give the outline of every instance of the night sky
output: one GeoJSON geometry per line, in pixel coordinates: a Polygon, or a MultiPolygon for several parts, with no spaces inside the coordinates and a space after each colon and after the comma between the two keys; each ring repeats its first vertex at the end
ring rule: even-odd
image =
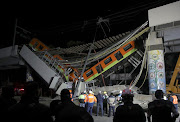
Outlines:
{"type": "Polygon", "coordinates": [[[17,18],[17,24],[18,28],[15,43],[19,45],[28,43],[32,37],[36,37],[49,46],[54,47],[68,47],[67,42],[72,41],[81,42],[78,44],[92,42],[94,38],[97,40],[116,35],[125,32],[130,31],[136,28],[148,20],[148,10],[152,8],[158,7],[166,4],[171,3],[178,0],[125,0],[126,1],[108,2],[96,3],[85,1],[77,3],[68,2],[66,3],[48,3],[50,2],[40,4],[34,3],[19,4],[18,6],[14,5],[13,8],[11,6],[11,10],[7,11],[2,15],[1,20],[3,21],[1,24],[1,30],[2,34],[1,41],[1,47],[11,46],[13,43],[14,31],[15,21],[17,18]],[[101,16],[103,20],[101,24],[97,24],[98,20],[101,16]],[[27,30],[29,32],[23,31],[20,28],[27,30]],[[96,37],[94,36],[96,31],[96,37]]]}

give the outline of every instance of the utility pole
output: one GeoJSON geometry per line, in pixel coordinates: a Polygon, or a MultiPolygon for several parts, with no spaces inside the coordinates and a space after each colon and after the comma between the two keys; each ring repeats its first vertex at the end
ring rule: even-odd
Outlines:
{"type": "Polygon", "coordinates": [[[16,55],[14,54],[15,48],[15,43],[16,33],[17,21],[17,17],[15,20],[14,32],[13,41],[11,53],[12,56],[16,55]]]}

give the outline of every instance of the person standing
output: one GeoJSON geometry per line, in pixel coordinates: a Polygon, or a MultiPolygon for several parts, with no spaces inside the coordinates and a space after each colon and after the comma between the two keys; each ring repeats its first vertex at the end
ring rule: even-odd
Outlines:
{"type": "Polygon", "coordinates": [[[104,98],[103,103],[103,108],[106,114],[108,114],[108,113],[107,110],[108,112],[107,101],[108,97],[109,97],[106,91],[104,91],[103,98],[104,98]]]}
{"type": "Polygon", "coordinates": [[[79,100],[80,105],[79,103],[80,108],[81,107],[84,107],[85,109],[85,96],[83,91],[78,98],[79,100]]]}
{"type": "Polygon", "coordinates": [[[113,122],[146,122],[146,118],[143,108],[138,104],[133,104],[133,99],[134,95],[130,89],[129,88],[122,90],[122,101],[124,104],[117,107],[116,110],[115,115],[113,119],[113,122]]]}
{"type": "Polygon", "coordinates": [[[87,110],[92,117],[92,112],[94,104],[95,103],[97,102],[97,99],[94,95],[92,91],[89,91],[89,93],[87,97],[88,97],[87,104],[87,110]]]}
{"type": "Polygon", "coordinates": [[[39,103],[39,86],[37,82],[33,81],[29,82],[26,82],[24,90],[24,94],[21,97],[20,102],[10,107],[9,106],[8,113],[8,118],[6,119],[10,119],[7,121],[16,122],[41,122],[39,121],[46,122],[52,122],[53,120],[52,115],[51,117],[51,112],[50,107],[45,105],[41,103],[39,103]],[[20,115],[20,119],[19,117],[20,115]]]}
{"type": "Polygon", "coordinates": [[[55,103],[57,106],[53,108],[56,108],[56,111],[54,111],[55,113],[54,112],[55,118],[55,122],[94,122],[94,120],[90,114],[84,109],[86,108],[80,107],[76,105],[72,102],[70,97],[70,93],[68,89],[63,89],[61,92],[61,102],[58,103],[60,104],[55,103]]]}
{"type": "Polygon", "coordinates": [[[97,117],[99,113],[99,109],[101,108],[101,116],[103,116],[103,94],[102,96],[101,92],[100,90],[97,96],[97,117]]]}
{"type": "Polygon", "coordinates": [[[163,98],[163,94],[164,94],[162,90],[156,90],[155,95],[156,99],[148,104],[148,108],[147,115],[148,122],[151,122],[151,115],[152,117],[152,122],[175,122],[176,118],[180,115],[179,114],[176,110],[173,104],[173,103],[168,100],[164,100],[163,98]]]}
{"type": "Polygon", "coordinates": [[[70,94],[71,101],[73,101],[73,95],[72,90],[69,90],[70,94]]]}
{"type": "Polygon", "coordinates": [[[116,99],[114,95],[112,94],[114,93],[111,93],[107,100],[107,102],[109,106],[109,110],[108,117],[112,116],[111,115],[111,109],[113,113],[113,117],[115,112],[116,99]]]}
{"type": "Polygon", "coordinates": [[[87,103],[88,99],[86,90],[82,93],[84,93],[85,99],[85,108],[87,111],[87,103]]]}
{"type": "Polygon", "coordinates": [[[7,114],[8,111],[8,108],[17,103],[17,101],[18,100],[14,99],[14,90],[12,86],[3,86],[2,89],[2,93],[0,97],[0,110],[1,120],[5,120],[8,116],[8,112],[7,114]]]}
{"type": "Polygon", "coordinates": [[[172,93],[170,97],[170,101],[172,102],[175,107],[177,112],[178,112],[178,99],[176,95],[177,94],[172,93]]]}
{"type": "Polygon", "coordinates": [[[122,91],[120,89],[119,95],[117,97],[118,104],[121,105],[122,103],[122,91]]]}

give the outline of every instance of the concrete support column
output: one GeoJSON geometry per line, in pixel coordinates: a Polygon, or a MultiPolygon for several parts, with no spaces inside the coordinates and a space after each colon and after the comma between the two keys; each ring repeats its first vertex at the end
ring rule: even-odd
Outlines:
{"type": "Polygon", "coordinates": [[[146,44],[147,47],[148,45],[148,71],[149,87],[149,94],[154,94],[157,89],[159,89],[163,90],[164,93],[166,93],[166,81],[165,70],[164,55],[164,51],[162,38],[156,38],[156,32],[151,32],[149,35],[149,39],[146,44]]]}

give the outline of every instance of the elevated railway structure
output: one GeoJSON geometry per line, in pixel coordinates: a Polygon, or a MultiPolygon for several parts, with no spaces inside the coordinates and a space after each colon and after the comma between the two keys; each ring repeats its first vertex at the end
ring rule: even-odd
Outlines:
{"type": "Polygon", "coordinates": [[[82,74],[84,83],[88,83],[90,81],[94,80],[102,82],[101,78],[103,78],[104,85],[108,84],[110,75],[118,71],[118,67],[122,67],[123,64],[128,62],[132,67],[137,68],[141,61],[143,53],[143,48],[139,48],[135,40],[140,37],[150,29],[147,26],[148,22],[146,22],[133,31],[126,34],[122,37],[118,35],[101,40],[95,42],[93,46],[93,50],[98,49],[102,49],[95,53],[90,54],[89,58],[87,60],[87,65],[85,62],[86,56],[81,56],[81,58],[75,60],[74,58],[67,60],[61,52],[65,52],[70,55],[73,53],[83,53],[88,50],[88,44],[65,49],[63,51],[59,48],[51,49],[38,39],[34,38],[30,41],[29,45],[24,45],[19,53],[20,55],[30,67],[31,67],[44,79],[51,89],[55,90],[58,95],[61,90],[65,87],[75,88],[79,86],[78,84],[81,73],[82,74]],[[82,72],[82,68],[85,64],[86,66],[85,71],[86,72],[82,72]],[[103,74],[106,78],[102,77],[103,74]],[[98,45],[102,45],[99,48],[98,45]]]}

